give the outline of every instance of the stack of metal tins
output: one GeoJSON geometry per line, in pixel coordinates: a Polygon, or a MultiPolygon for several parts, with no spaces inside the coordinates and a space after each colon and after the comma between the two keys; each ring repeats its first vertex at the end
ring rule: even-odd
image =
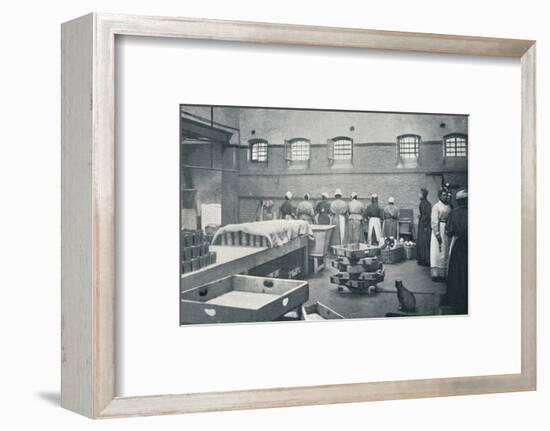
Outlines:
{"type": "Polygon", "coordinates": [[[195,271],[197,270],[216,263],[216,252],[210,251],[208,238],[205,235],[202,230],[182,230],[181,233],[180,244],[181,252],[182,272],[183,274],[195,271]]]}

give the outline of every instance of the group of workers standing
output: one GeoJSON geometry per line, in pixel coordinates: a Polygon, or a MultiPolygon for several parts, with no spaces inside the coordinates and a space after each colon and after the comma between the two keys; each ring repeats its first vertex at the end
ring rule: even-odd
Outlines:
{"type": "Polygon", "coordinates": [[[453,307],[461,314],[467,312],[468,296],[468,196],[467,190],[462,190],[456,193],[455,198],[458,207],[453,208],[451,203],[452,193],[448,188],[442,188],[438,195],[438,202],[432,206],[427,197],[429,192],[423,188],[420,193],[419,218],[417,240],[417,259],[419,265],[430,266],[431,280],[447,282],[447,291],[443,303],[453,307]]]}
{"type": "MultiPolygon", "coordinates": [[[[390,197],[386,208],[381,208],[378,203],[378,196],[374,193],[370,198],[370,204],[366,206],[358,198],[358,193],[352,192],[350,201],[344,200],[341,189],[335,189],[334,200],[330,201],[328,193],[322,193],[321,200],[314,204],[309,193],[305,193],[303,200],[295,205],[291,191],[286,193],[284,201],[279,209],[279,218],[304,220],[312,224],[321,224],[325,225],[332,224],[336,226],[332,242],[339,245],[349,243],[368,243],[372,245],[378,245],[382,238],[387,237],[397,238],[398,232],[399,210],[395,204],[395,199],[390,197]]],[[[273,206],[272,201],[267,201],[268,208],[273,206]]]]}
{"type": "MultiPolygon", "coordinates": [[[[467,190],[460,190],[455,196],[457,207],[453,208],[451,203],[452,193],[448,187],[443,187],[438,194],[438,202],[433,205],[428,201],[428,189],[422,188],[420,192],[419,217],[416,239],[417,253],[417,261],[419,265],[430,267],[431,278],[435,281],[446,281],[448,286],[445,301],[461,313],[467,312],[468,294],[468,231],[467,190]]],[[[312,224],[335,225],[332,244],[363,243],[378,245],[383,239],[392,237],[398,240],[400,211],[393,197],[389,197],[387,205],[383,208],[379,206],[377,194],[372,194],[368,206],[358,199],[358,193],[352,192],[349,201],[344,200],[341,189],[335,189],[334,200],[330,201],[328,193],[322,193],[321,200],[314,204],[309,193],[305,193],[302,201],[295,205],[291,191],[286,193],[284,201],[279,209],[279,218],[304,220],[312,224]]],[[[265,211],[262,220],[275,218],[272,201],[264,201],[262,205],[265,211]]]]}

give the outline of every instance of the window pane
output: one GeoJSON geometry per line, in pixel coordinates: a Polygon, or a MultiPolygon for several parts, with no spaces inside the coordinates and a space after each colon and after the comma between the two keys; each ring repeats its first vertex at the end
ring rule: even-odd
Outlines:
{"type": "Polygon", "coordinates": [[[310,143],[305,140],[296,140],[291,143],[290,159],[294,161],[305,161],[309,160],[310,156],[310,143]]]}
{"type": "Polygon", "coordinates": [[[333,150],[333,160],[352,160],[352,141],[349,139],[340,139],[334,141],[333,150]]]}
{"type": "Polygon", "coordinates": [[[403,136],[398,138],[398,145],[399,155],[403,158],[417,158],[419,153],[419,146],[420,136],[403,136]]]}
{"type": "Polygon", "coordinates": [[[445,141],[445,157],[467,157],[467,137],[463,136],[450,136],[445,138],[444,143],[445,141]]]}
{"type": "Polygon", "coordinates": [[[266,162],[267,160],[267,142],[256,142],[258,143],[253,143],[251,146],[251,159],[252,161],[261,162],[266,162]]]}

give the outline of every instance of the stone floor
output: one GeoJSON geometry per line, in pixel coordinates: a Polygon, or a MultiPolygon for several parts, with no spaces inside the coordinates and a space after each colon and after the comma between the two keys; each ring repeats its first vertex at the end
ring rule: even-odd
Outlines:
{"type": "Polygon", "coordinates": [[[401,279],[405,287],[414,293],[417,301],[417,311],[415,315],[430,315],[439,314],[439,295],[445,291],[445,284],[433,282],[430,277],[429,268],[418,266],[415,260],[408,260],[397,264],[385,264],[386,275],[384,281],[378,285],[378,291],[375,295],[371,296],[352,293],[344,287],[344,292],[339,292],[336,285],[330,283],[330,275],[338,271],[330,266],[316,275],[311,275],[308,279],[310,291],[310,296],[307,304],[320,302],[346,318],[362,318],[385,317],[387,313],[399,313],[395,284],[395,280],[401,279]]]}

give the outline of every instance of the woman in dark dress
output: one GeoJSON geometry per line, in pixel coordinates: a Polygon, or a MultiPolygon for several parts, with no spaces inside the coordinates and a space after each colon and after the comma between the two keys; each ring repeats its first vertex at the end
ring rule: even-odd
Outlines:
{"type": "Polygon", "coordinates": [[[447,292],[444,303],[453,308],[456,314],[468,314],[468,223],[467,190],[461,190],[456,195],[456,200],[458,207],[454,209],[450,212],[446,226],[447,235],[451,240],[447,279],[447,292]]]}
{"type": "Polygon", "coordinates": [[[324,225],[329,225],[331,220],[330,219],[330,203],[328,200],[329,195],[325,191],[322,195],[322,200],[317,203],[315,211],[317,218],[317,223],[324,225]]]}
{"type": "Polygon", "coordinates": [[[279,211],[279,219],[290,220],[295,219],[296,208],[292,200],[292,194],[289,190],[285,195],[285,200],[281,205],[279,211]]]}
{"type": "Polygon", "coordinates": [[[388,238],[394,237],[393,238],[398,241],[399,239],[399,221],[400,213],[399,209],[395,204],[395,200],[392,196],[388,200],[388,205],[384,208],[383,212],[383,216],[384,220],[382,229],[383,231],[383,237],[388,238]]]}
{"type": "Polygon", "coordinates": [[[418,265],[426,266],[430,266],[430,254],[431,232],[431,211],[432,207],[431,203],[427,200],[428,190],[422,187],[420,195],[419,216],[417,239],[417,261],[418,265]]]}

